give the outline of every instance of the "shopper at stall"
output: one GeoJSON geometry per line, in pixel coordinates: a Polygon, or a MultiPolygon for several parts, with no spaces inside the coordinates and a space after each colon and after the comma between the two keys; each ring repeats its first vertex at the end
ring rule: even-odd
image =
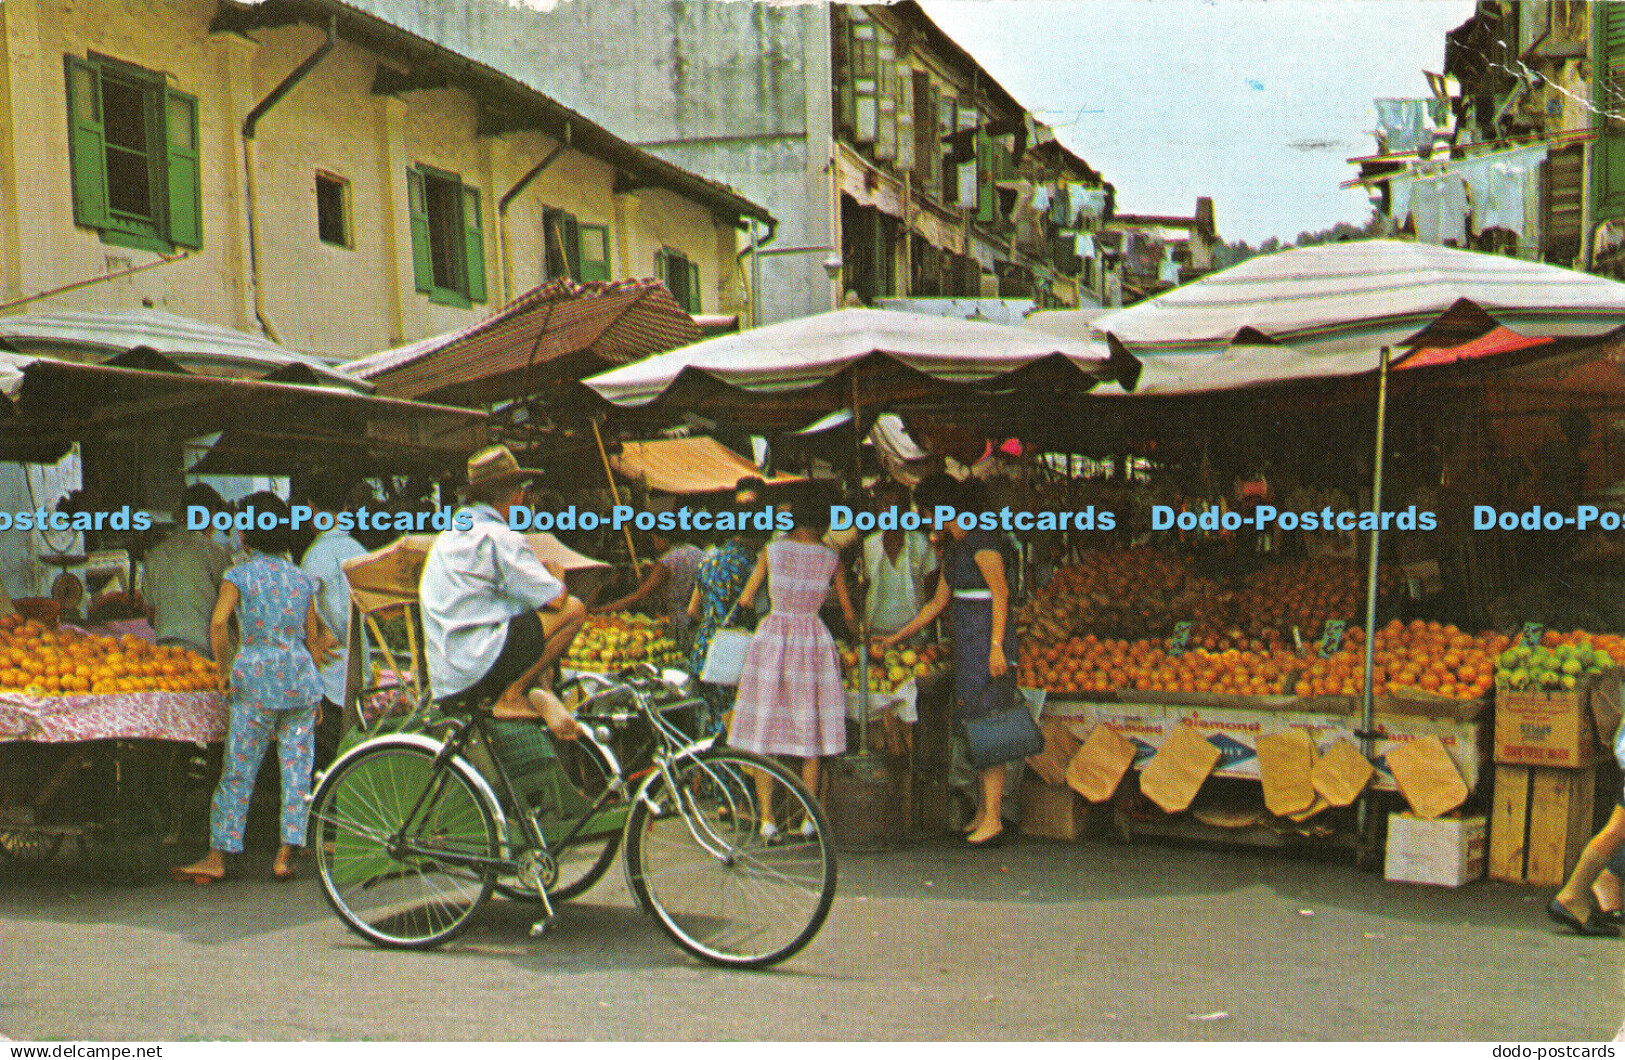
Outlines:
{"type": "MultiPolygon", "coordinates": [[[[322,700],[317,743],[317,765],[323,768],[336,749],[342,732],[348,659],[349,587],[342,570],[343,561],[367,554],[367,550],[347,531],[339,528],[336,519],[334,525],[319,532],[303,553],[299,567],[315,585],[318,614],[339,640],[332,661],[321,668],[322,700]]],[[[348,494],[342,482],[330,476],[318,476],[305,485],[302,500],[314,513],[336,516],[348,510],[348,494]]]]}
{"type": "Polygon", "coordinates": [[[651,600],[655,613],[667,619],[671,634],[681,649],[686,651],[690,643],[690,623],[687,606],[692,596],[697,573],[703,554],[698,546],[680,539],[673,533],[654,531],[649,534],[649,539],[658,557],[651,565],[638,586],[624,597],[591,608],[592,613],[604,613],[628,610],[651,600]]]}
{"type": "Polygon", "coordinates": [[[567,594],[561,569],[538,559],[523,535],[507,526],[507,512],[525,503],[526,484],[542,473],[521,467],[508,447],[496,444],[469,457],[464,495],[469,503],[457,515],[472,521],[472,528],[439,533],[426,558],[419,590],[430,684],[437,699],[455,699],[479,708],[490,702],[494,717],[508,720],[531,719],[544,721],[556,738],[572,739],[579,735],[580,726],[550,689],[546,677],[578,633],[587,613],[580,600],[567,594]]]}
{"type": "MultiPolygon", "coordinates": [[[[693,643],[689,655],[689,670],[696,675],[702,674],[712,639],[725,624],[748,625],[756,613],[751,600],[735,606],[753,568],[763,541],[756,531],[721,532],[711,548],[705,552],[696,570],[695,586],[686,611],[693,625],[693,643]]],[[[735,687],[701,683],[701,693],[708,706],[700,720],[700,736],[709,735],[720,731],[724,714],[733,707],[735,687]]]]}
{"type": "MultiPolygon", "coordinates": [[[[846,751],[845,701],[839,657],[833,639],[817,612],[832,584],[849,627],[857,622],[837,553],[821,541],[829,525],[830,499],[809,483],[794,489],[790,503],[795,528],[765,547],[740,595],[751,600],[765,580],[772,608],[754,632],[744,662],[728,743],[757,753],[800,757],[802,778],[810,792],[818,792],[820,758],[846,751]]],[[[762,836],[772,839],[780,832],[768,802],[770,777],[757,777],[765,810],[760,825],[762,836]]],[[[811,822],[789,822],[812,829],[811,822]]]]}
{"type": "MultiPolygon", "coordinates": [[[[1016,702],[1016,665],[1018,654],[1010,606],[1011,562],[1004,537],[996,532],[966,529],[956,521],[948,523],[941,564],[943,574],[932,597],[911,621],[877,643],[885,650],[923,629],[945,611],[949,613],[953,637],[955,715],[961,722],[1011,708],[1016,702]]],[[[977,810],[965,833],[968,843],[976,848],[1001,845],[1005,837],[1002,813],[1006,771],[1003,762],[982,767],[978,779],[980,794],[977,810]]],[[[922,484],[915,492],[921,506],[932,511],[939,505],[952,505],[957,512],[979,511],[987,507],[985,493],[978,482],[957,483],[945,477],[922,484]]]]}
{"type": "MultiPolygon", "coordinates": [[[[937,568],[937,561],[927,534],[922,531],[896,528],[875,531],[864,539],[862,553],[863,570],[866,583],[864,623],[866,631],[873,635],[888,635],[903,627],[918,612],[929,597],[927,587],[931,575],[937,568]]],[[[874,509],[877,516],[894,509],[900,514],[910,509],[909,491],[895,482],[886,482],[875,490],[874,509]]]]}
{"type": "Polygon", "coordinates": [[[175,512],[173,530],[145,556],[140,592],[148,610],[148,617],[159,645],[178,645],[206,655],[210,650],[210,619],[215,610],[224,573],[232,564],[229,554],[212,540],[207,530],[187,530],[187,512],[194,507],[212,512],[224,503],[219,494],[209,485],[198,483],[187,487],[175,512]]]}
{"type": "Polygon", "coordinates": [[[287,557],[290,538],[287,506],[274,494],[261,491],[246,500],[259,512],[273,512],[281,522],[273,529],[246,528],[243,536],[249,559],[226,571],[209,626],[211,644],[229,706],[228,732],[223,774],[211,805],[211,850],[195,864],[171,870],[177,879],[205,885],[225,876],[224,854],[241,852],[249,803],[259,768],[271,741],[277,741],[282,780],[281,845],[271,868],[276,879],[289,880],[297,875],[292,861],[297,847],[303,846],[316,722],[323,693],[317,667],[329,658],[336,640],[319,618],[312,581],[287,557]],[[242,642],[231,659],[230,621],[235,614],[242,642]]]}

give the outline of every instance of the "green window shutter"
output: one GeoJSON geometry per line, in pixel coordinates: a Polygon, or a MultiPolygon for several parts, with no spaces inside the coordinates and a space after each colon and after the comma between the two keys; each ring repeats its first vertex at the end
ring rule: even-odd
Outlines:
{"type": "Polygon", "coordinates": [[[998,214],[995,203],[996,199],[993,181],[993,139],[984,131],[980,130],[975,134],[977,187],[976,202],[977,211],[976,219],[979,223],[990,224],[997,220],[998,214]]]}
{"type": "MultiPolygon", "coordinates": [[[[1593,195],[1599,219],[1625,217],[1625,129],[1617,118],[1605,116],[1601,133],[1593,147],[1593,195]]],[[[1594,69],[1592,95],[1594,99],[1613,100],[1625,85],[1625,5],[1605,4],[1593,11],[1594,69]]]]}
{"type": "Polygon", "coordinates": [[[101,229],[110,223],[105,168],[106,164],[104,134],[101,110],[99,69],[70,55],[65,59],[74,216],[76,223],[101,229]]]}
{"type": "Polygon", "coordinates": [[[202,248],[200,188],[201,178],[198,145],[197,102],[194,96],[166,89],[164,94],[165,138],[167,153],[168,235],[171,243],[193,249],[202,248]]]}
{"type": "Polygon", "coordinates": [[[415,287],[418,292],[431,292],[434,286],[434,274],[431,250],[430,229],[425,181],[423,173],[415,168],[408,168],[407,181],[415,287]]]}
{"type": "Polygon", "coordinates": [[[699,266],[695,263],[689,262],[687,270],[687,311],[692,314],[697,314],[702,311],[699,266]]]}
{"type": "Polygon", "coordinates": [[[579,229],[580,263],[580,277],[582,281],[595,281],[608,282],[611,278],[608,248],[608,227],[597,225],[580,225],[579,229]]]}
{"type": "Polygon", "coordinates": [[[578,220],[573,214],[566,214],[564,221],[564,232],[563,245],[569,277],[573,280],[579,282],[585,278],[582,272],[582,261],[580,228],[578,220]]]}
{"type": "Polygon", "coordinates": [[[484,243],[479,191],[465,185],[463,189],[463,218],[465,230],[465,263],[467,287],[466,294],[470,301],[484,303],[487,298],[484,243]]]}

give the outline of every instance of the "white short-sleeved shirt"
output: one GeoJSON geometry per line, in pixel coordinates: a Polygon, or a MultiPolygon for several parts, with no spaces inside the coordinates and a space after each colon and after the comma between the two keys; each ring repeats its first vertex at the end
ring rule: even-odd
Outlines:
{"type": "Polygon", "coordinates": [[[448,530],[439,534],[427,557],[420,579],[419,596],[426,642],[425,651],[431,688],[438,699],[451,696],[472,686],[487,673],[503,649],[509,618],[550,604],[565,592],[565,586],[547,570],[521,533],[510,528],[494,508],[482,503],[463,509],[471,514],[474,523],[468,531],[448,530]]]}
{"type": "Polygon", "coordinates": [[[927,578],[938,565],[928,537],[920,531],[904,531],[904,544],[894,563],[885,553],[882,531],[876,531],[865,539],[863,547],[865,570],[868,583],[865,612],[866,623],[871,631],[887,633],[900,629],[915,617],[926,599],[925,586],[927,578]]]}

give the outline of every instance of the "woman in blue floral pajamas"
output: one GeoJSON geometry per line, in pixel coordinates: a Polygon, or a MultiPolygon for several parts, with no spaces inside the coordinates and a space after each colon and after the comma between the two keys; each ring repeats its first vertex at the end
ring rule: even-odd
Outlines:
{"type": "Polygon", "coordinates": [[[280,518],[276,529],[243,532],[250,558],[225,573],[210,628],[213,649],[229,704],[229,725],[222,777],[211,806],[211,851],[194,865],[173,870],[176,878],[204,885],[225,876],[224,854],[241,852],[246,818],[255,779],[272,739],[278,744],[282,783],[281,844],[272,871],[278,879],[294,879],[293,854],[304,843],[306,810],[314,750],[314,732],[323,690],[317,667],[328,660],[336,643],[314,610],[315,583],[288,559],[287,507],[274,494],[261,492],[244,501],[257,513],[271,512],[280,518]],[[229,621],[236,612],[241,643],[228,671],[229,621]]]}

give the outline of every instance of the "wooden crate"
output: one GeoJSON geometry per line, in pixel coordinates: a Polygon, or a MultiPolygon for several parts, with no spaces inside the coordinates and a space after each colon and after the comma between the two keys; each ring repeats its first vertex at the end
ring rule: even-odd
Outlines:
{"type": "Polygon", "coordinates": [[[1489,876],[1496,880],[1556,887],[1564,883],[1593,832],[1593,809],[1596,780],[1594,768],[1573,769],[1500,765],[1496,766],[1489,844],[1489,876]]]}

